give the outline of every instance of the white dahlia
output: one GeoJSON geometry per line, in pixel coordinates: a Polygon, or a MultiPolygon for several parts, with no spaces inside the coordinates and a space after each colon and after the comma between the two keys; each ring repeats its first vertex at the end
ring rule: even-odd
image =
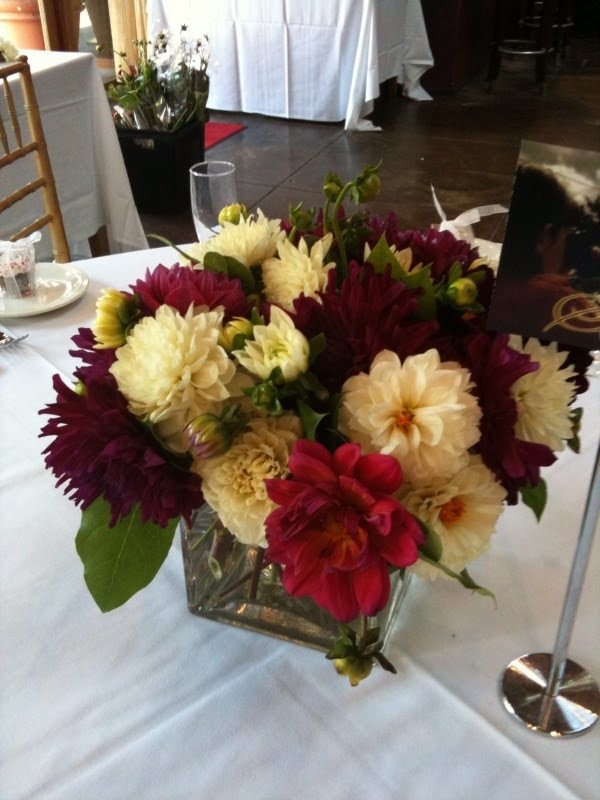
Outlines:
{"type": "Polygon", "coordinates": [[[256,218],[252,215],[236,224],[224,222],[221,231],[216,235],[205,242],[193,244],[186,249],[187,254],[202,263],[205,255],[209,252],[216,252],[222,255],[231,257],[248,267],[261,265],[267,258],[274,256],[277,250],[277,244],[285,237],[285,233],[280,227],[280,220],[270,220],[258,209],[256,218]]]}
{"type": "Polygon", "coordinates": [[[146,317],[135,326],[126,343],[116,351],[117,360],[110,368],[120,391],[127,398],[130,411],[141,419],[164,426],[161,436],[169,437],[182,429],[192,419],[230,397],[229,385],[236,372],[234,364],[217,342],[221,330],[223,313],[219,310],[201,312],[194,315],[192,306],[184,317],[171,307],[165,305],[158,308],[155,317],[146,317]]]}
{"type": "Polygon", "coordinates": [[[205,500],[218,514],[223,524],[244,544],[266,547],[265,529],[264,522],[269,513],[275,508],[275,504],[269,499],[264,482],[266,478],[284,478],[288,473],[288,460],[292,447],[301,434],[300,420],[291,414],[278,417],[259,418],[251,421],[248,429],[236,437],[232,447],[223,455],[195,463],[194,468],[203,478],[202,489],[205,500]]]}
{"type": "Polygon", "coordinates": [[[522,440],[545,445],[554,451],[564,450],[565,442],[572,437],[572,426],[569,421],[570,407],[576,393],[576,388],[571,379],[576,375],[573,366],[563,366],[568,354],[559,351],[555,342],[544,346],[536,339],[532,338],[525,344],[520,336],[511,336],[509,343],[513,349],[530,355],[532,360],[539,363],[539,368],[535,371],[522,376],[511,386],[511,393],[517,404],[518,418],[515,427],[515,435],[522,440]]]}
{"type": "Polygon", "coordinates": [[[308,370],[310,348],[307,340],[301,332],[296,329],[292,320],[287,313],[276,306],[271,306],[269,325],[256,325],[253,329],[254,340],[246,340],[243,350],[234,350],[233,354],[242,366],[263,381],[268,379],[272,371],[277,367],[281,369],[284,382],[290,383],[308,370]]]}
{"type": "Polygon", "coordinates": [[[391,454],[400,462],[407,482],[414,483],[424,479],[451,475],[468,462],[467,450],[481,438],[478,427],[481,411],[474,396],[469,391],[471,384],[469,371],[452,362],[440,363],[439,352],[431,349],[425,353],[407,357],[403,364],[395,353],[383,350],[373,360],[369,375],[363,373],[349,378],[343,386],[340,416],[340,430],[353,441],[359,442],[365,452],[391,454]]]}
{"type": "MultiPolygon", "coordinates": [[[[482,554],[488,547],[502,509],[506,491],[496,480],[492,472],[476,457],[471,457],[469,464],[452,477],[426,482],[419,488],[409,490],[402,500],[408,510],[433,529],[440,537],[443,548],[441,563],[459,574],[473,560],[482,554]]],[[[418,559],[410,569],[425,579],[434,579],[439,576],[447,577],[442,571],[418,559]]]]}
{"type": "Polygon", "coordinates": [[[263,263],[262,272],[266,299],[270,302],[278,305],[289,311],[293,311],[293,301],[303,293],[308,297],[315,297],[326,285],[328,272],[335,267],[335,262],[324,263],[333,239],[331,233],[314,243],[310,251],[304,239],[301,238],[297,248],[287,238],[277,245],[278,258],[269,258],[263,263]]]}

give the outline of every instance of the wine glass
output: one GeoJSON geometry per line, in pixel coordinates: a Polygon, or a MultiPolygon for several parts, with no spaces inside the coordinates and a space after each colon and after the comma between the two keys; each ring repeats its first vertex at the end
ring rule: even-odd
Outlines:
{"type": "Polygon", "coordinates": [[[237,193],[235,175],[235,166],[232,162],[220,161],[205,161],[193,165],[190,169],[190,184],[191,206],[196,233],[200,242],[205,241],[218,232],[218,219],[220,211],[225,207],[237,202],[237,193]]]}

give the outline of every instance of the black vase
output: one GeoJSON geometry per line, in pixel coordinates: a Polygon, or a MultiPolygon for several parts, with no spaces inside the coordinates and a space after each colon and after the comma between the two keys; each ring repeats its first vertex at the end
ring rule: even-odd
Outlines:
{"type": "Polygon", "coordinates": [[[174,132],[117,128],[117,132],[134,199],[138,210],[143,213],[162,213],[179,212],[190,207],[189,170],[191,166],[204,160],[204,123],[197,121],[174,132]]]}

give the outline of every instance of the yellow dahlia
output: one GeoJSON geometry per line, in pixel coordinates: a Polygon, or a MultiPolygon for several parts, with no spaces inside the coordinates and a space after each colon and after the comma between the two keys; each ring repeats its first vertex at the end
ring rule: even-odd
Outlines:
{"type": "Polygon", "coordinates": [[[278,417],[258,418],[251,421],[248,429],[237,436],[229,450],[223,455],[195,463],[194,468],[203,478],[202,488],[205,500],[218,514],[222,522],[242,543],[266,547],[264,521],[276,505],[268,498],[264,482],[265,478],[284,478],[288,473],[288,460],[292,447],[301,434],[300,420],[291,414],[278,417]]]}
{"type": "MultiPolygon", "coordinates": [[[[494,475],[481,461],[479,457],[471,457],[469,464],[452,477],[428,481],[417,488],[413,488],[401,499],[409,511],[433,529],[441,539],[443,549],[441,563],[458,574],[473,560],[482,554],[488,547],[502,509],[506,491],[496,480],[494,475]]],[[[422,578],[434,579],[440,576],[448,577],[440,570],[420,560],[409,568],[422,578]]]]}
{"type": "Polygon", "coordinates": [[[269,258],[263,263],[262,274],[265,290],[265,296],[268,301],[276,304],[289,311],[294,311],[293,301],[302,293],[308,297],[315,297],[317,292],[323,290],[326,284],[328,272],[335,267],[335,262],[324,263],[333,239],[331,233],[314,243],[310,251],[304,239],[301,238],[297,248],[287,238],[277,245],[278,258],[269,258]]]}
{"type": "Polygon", "coordinates": [[[116,351],[117,360],[109,369],[116,379],[119,389],[129,402],[129,410],[140,418],[159,425],[164,424],[163,434],[168,438],[183,430],[186,424],[201,413],[210,410],[231,396],[229,385],[235,374],[235,366],[217,342],[221,331],[223,311],[206,311],[194,315],[192,306],[184,317],[168,305],[158,308],[155,317],[146,317],[137,324],[125,344],[116,351]]]}
{"type": "Polygon", "coordinates": [[[241,263],[248,267],[261,265],[268,258],[274,256],[277,250],[277,245],[285,236],[285,232],[280,229],[280,220],[270,220],[258,209],[256,217],[252,214],[246,219],[241,218],[237,224],[225,221],[220,232],[205,242],[194,244],[186,249],[187,254],[202,264],[205,255],[209,252],[216,252],[226,256],[231,256],[241,263]]]}
{"type": "Polygon", "coordinates": [[[532,360],[539,363],[539,368],[520,377],[511,387],[511,393],[517,404],[518,418],[515,427],[515,435],[522,440],[546,445],[553,451],[564,450],[565,442],[572,437],[572,427],[569,421],[570,407],[576,393],[576,386],[571,379],[576,375],[573,366],[563,366],[568,354],[558,350],[556,343],[542,346],[537,339],[530,338],[525,345],[520,336],[511,336],[509,343],[513,349],[530,355],[532,360]]]}
{"type": "Polygon", "coordinates": [[[130,327],[138,314],[138,309],[136,301],[132,297],[112,288],[101,289],[101,294],[96,303],[96,317],[91,329],[96,341],[94,349],[115,349],[124,344],[130,327]]]}
{"type": "Polygon", "coordinates": [[[252,374],[264,381],[268,379],[274,369],[280,367],[284,382],[292,382],[308,369],[310,349],[308,341],[302,333],[296,329],[292,320],[287,313],[276,306],[271,306],[269,325],[256,325],[253,329],[254,340],[246,340],[243,350],[234,350],[233,354],[242,366],[252,374]]]}
{"type": "Polygon", "coordinates": [[[480,436],[478,425],[481,415],[476,399],[470,392],[470,372],[454,362],[440,363],[439,353],[432,349],[425,353],[407,357],[403,363],[394,352],[383,350],[373,360],[369,375],[362,373],[349,378],[343,386],[340,414],[340,430],[353,441],[360,443],[365,452],[393,455],[401,463],[406,480],[411,483],[430,477],[449,476],[468,462],[468,449],[478,441],[480,436]]]}

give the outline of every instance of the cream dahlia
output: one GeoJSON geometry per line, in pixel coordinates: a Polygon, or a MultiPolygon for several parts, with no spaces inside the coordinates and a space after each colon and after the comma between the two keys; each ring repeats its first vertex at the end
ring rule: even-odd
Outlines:
{"type": "Polygon", "coordinates": [[[235,376],[235,365],[217,343],[222,325],[223,311],[202,311],[194,315],[192,306],[184,317],[168,305],[158,308],[155,317],[145,317],[134,328],[126,343],[116,351],[117,360],[110,368],[121,392],[128,400],[130,411],[143,420],[165,425],[162,434],[169,438],[195,417],[227,399],[231,393],[228,385],[235,376]]]}
{"type": "Polygon", "coordinates": [[[449,476],[468,463],[468,449],[478,441],[481,411],[474,396],[469,391],[471,384],[469,371],[452,362],[440,363],[439,353],[432,348],[425,353],[407,357],[403,363],[395,353],[384,349],[374,358],[368,375],[363,373],[349,378],[343,386],[339,429],[353,441],[360,443],[365,452],[393,455],[401,464],[407,482],[414,483],[429,478],[449,476]]]}
{"type": "Polygon", "coordinates": [[[530,338],[525,345],[520,336],[510,336],[509,344],[515,350],[530,355],[532,360],[539,363],[539,369],[521,376],[511,387],[511,393],[517,405],[518,416],[515,428],[515,434],[518,439],[545,445],[554,451],[564,450],[565,442],[572,437],[572,426],[569,421],[570,407],[576,393],[576,387],[573,381],[575,374],[573,366],[563,366],[568,354],[558,350],[555,342],[542,346],[537,339],[530,338]]]}
{"type": "Polygon", "coordinates": [[[276,304],[289,311],[294,311],[293,301],[302,293],[308,297],[316,297],[317,292],[324,290],[327,280],[327,273],[336,266],[334,261],[325,263],[325,258],[332,244],[333,234],[329,234],[314,243],[310,251],[303,237],[296,248],[287,238],[277,245],[278,258],[269,258],[263,264],[262,268],[265,296],[268,301],[276,304]]]}
{"type": "Polygon", "coordinates": [[[271,306],[269,325],[256,325],[253,329],[254,340],[246,340],[243,350],[234,350],[233,354],[242,366],[263,381],[268,379],[274,369],[280,367],[284,382],[288,383],[295,380],[308,369],[310,348],[306,337],[296,329],[292,320],[287,313],[276,306],[271,306]]]}
{"type": "Polygon", "coordinates": [[[288,459],[294,444],[301,434],[300,420],[291,414],[278,417],[259,418],[251,421],[248,430],[238,435],[230,449],[223,455],[196,463],[193,468],[202,476],[204,500],[217,512],[222,523],[244,544],[266,547],[264,521],[276,505],[268,497],[264,482],[265,478],[284,478],[288,473],[288,459]]]}
{"type": "Polygon", "coordinates": [[[202,243],[195,243],[186,249],[186,253],[201,263],[208,252],[216,252],[226,256],[231,256],[241,263],[248,267],[261,265],[268,258],[274,256],[277,250],[277,245],[285,236],[285,232],[280,229],[280,220],[270,220],[258,209],[256,217],[252,214],[246,219],[241,219],[238,224],[224,222],[221,230],[217,235],[202,243]]]}
{"type": "MultiPolygon", "coordinates": [[[[472,456],[468,465],[451,477],[426,482],[420,488],[412,489],[402,497],[402,502],[408,510],[434,530],[441,539],[443,549],[441,563],[459,574],[468,563],[482,554],[488,547],[500,514],[507,491],[495,480],[494,474],[481,462],[479,457],[472,456]]],[[[420,560],[409,568],[421,577],[432,580],[439,576],[447,577],[442,571],[420,560]]]]}

